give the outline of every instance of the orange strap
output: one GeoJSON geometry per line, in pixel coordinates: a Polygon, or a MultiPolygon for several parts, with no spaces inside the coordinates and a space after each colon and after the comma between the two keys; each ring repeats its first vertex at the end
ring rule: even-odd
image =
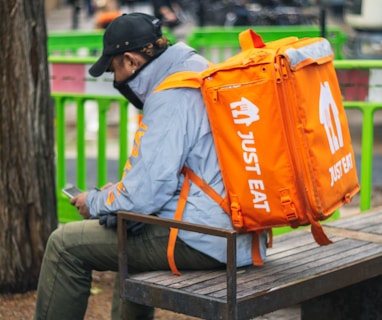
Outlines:
{"type": "MultiPolygon", "coordinates": [[[[185,177],[180,193],[179,199],[175,213],[174,220],[178,221],[182,220],[183,213],[187,200],[188,195],[190,188],[190,180],[196,184],[199,188],[207,194],[215,201],[225,210],[227,214],[230,212],[229,209],[227,198],[223,198],[212,188],[202,179],[198,176],[190,169],[184,166],[181,172],[185,177]]],[[[168,262],[171,270],[175,275],[180,275],[180,273],[176,266],[174,256],[175,245],[178,232],[178,228],[171,228],[170,231],[167,253],[168,262]]]]}
{"type": "Polygon", "coordinates": [[[252,261],[254,266],[263,266],[264,264],[260,253],[259,242],[259,234],[255,233],[253,233],[252,236],[252,261]]]}
{"type": "Polygon", "coordinates": [[[201,87],[202,79],[200,75],[200,73],[191,71],[182,71],[184,72],[179,72],[172,74],[165,79],[159,86],[155,88],[154,92],[156,92],[172,88],[199,88],[201,87]]]}
{"type": "Polygon", "coordinates": [[[327,245],[332,243],[332,241],[328,238],[323,229],[321,224],[313,218],[309,211],[306,214],[311,225],[311,231],[312,235],[316,242],[320,245],[327,245]]]}
{"type": "MultiPolygon", "coordinates": [[[[254,266],[263,266],[264,264],[260,251],[259,235],[260,233],[253,232],[252,235],[252,247],[251,251],[252,257],[252,262],[254,266]]],[[[268,239],[267,248],[271,248],[273,244],[273,236],[272,229],[270,228],[263,231],[264,232],[268,231],[268,239]]]]}
{"type": "MultiPolygon", "coordinates": [[[[174,220],[179,221],[182,219],[183,212],[187,201],[188,194],[190,189],[190,185],[188,173],[183,170],[181,171],[185,176],[185,177],[181,190],[177,207],[174,216],[174,220]]],[[[174,253],[176,240],[178,233],[178,228],[170,228],[169,243],[168,241],[167,255],[169,266],[174,275],[180,275],[180,273],[176,266],[174,257],[174,253]]]]}
{"type": "Polygon", "coordinates": [[[317,221],[312,219],[310,219],[311,225],[311,231],[314,238],[316,242],[320,245],[327,245],[332,243],[332,241],[328,238],[323,229],[321,224],[317,221]]]}
{"type": "Polygon", "coordinates": [[[202,179],[197,175],[190,169],[187,167],[183,167],[183,172],[187,173],[191,181],[196,184],[199,188],[212,198],[226,213],[230,215],[230,209],[228,203],[227,197],[224,198],[219,194],[202,179]]]}

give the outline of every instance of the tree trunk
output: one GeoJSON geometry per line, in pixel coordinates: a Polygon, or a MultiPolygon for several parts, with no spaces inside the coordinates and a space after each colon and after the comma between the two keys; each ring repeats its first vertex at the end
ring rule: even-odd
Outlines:
{"type": "Polygon", "coordinates": [[[54,111],[50,93],[46,44],[47,40],[44,6],[44,0],[0,0],[0,147],[0,293],[9,292],[22,292],[36,288],[42,257],[47,239],[52,230],[57,227],[55,173],[54,144],[54,111]]]}

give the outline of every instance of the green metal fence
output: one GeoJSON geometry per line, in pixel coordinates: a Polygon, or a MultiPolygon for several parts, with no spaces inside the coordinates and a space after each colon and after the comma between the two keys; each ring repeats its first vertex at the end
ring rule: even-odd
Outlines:
{"type": "MultiPolygon", "coordinates": [[[[219,62],[238,52],[239,50],[238,34],[249,27],[231,27],[227,28],[217,27],[197,27],[192,29],[186,38],[186,42],[214,63],[219,62]]],[[[104,30],[89,32],[83,32],[79,31],[67,33],[61,32],[50,33],[48,39],[48,52],[49,56],[95,56],[100,55],[102,48],[102,39],[104,30]]],[[[295,26],[259,26],[253,27],[254,31],[261,35],[265,42],[272,41],[289,36],[306,37],[319,37],[321,32],[319,25],[297,25],[295,26]]],[[[347,39],[346,34],[337,26],[326,26],[326,37],[332,46],[336,59],[343,59],[342,48],[347,39]]],[[[173,43],[177,42],[176,36],[168,29],[164,28],[162,33],[173,43]]]]}
{"type": "Polygon", "coordinates": [[[362,134],[361,149],[360,182],[361,186],[360,197],[360,209],[363,211],[371,208],[373,168],[373,152],[374,130],[374,115],[376,111],[382,109],[382,60],[343,60],[334,62],[341,87],[345,109],[356,109],[362,112],[362,134]]]}
{"type": "MultiPolygon", "coordinates": [[[[240,48],[238,38],[238,34],[249,27],[233,27],[229,28],[213,27],[205,27],[201,28],[194,28],[185,41],[192,47],[196,49],[204,56],[212,62],[220,62],[239,52],[240,48]]],[[[289,36],[297,36],[298,38],[311,37],[319,37],[321,32],[319,26],[311,25],[299,25],[295,26],[258,26],[251,28],[262,37],[264,42],[274,41],[289,36]]],[[[327,26],[326,31],[326,37],[331,44],[336,59],[343,59],[342,49],[347,39],[345,34],[338,26],[327,26]]]]}
{"type": "MultiPolygon", "coordinates": [[[[96,30],[91,32],[80,31],[64,32],[54,32],[49,34],[48,39],[47,48],[48,46],[48,56],[78,56],[82,57],[93,56],[97,56],[101,54],[102,48],[104,30],[96,30]]],[[[171,43],[175,43],[176,38],[172,32],[168,28],[163,28],[163,35],[167,37],[171,43]]]]}
{"type": "Polygon", "coordinates": [[[97,109],[92,112],[97,112],[98,116],[98,129],[96,133],[96,154],[91,156],[96,157],[97,163],[96,172],[90,172],[90,174],[96,177],[96,183],[91,187],[100,187],[109,182],[108,175],[107,161],[110,156],[118,158],[118,168],[119,176],[121,176],[124,164],[128,156],[129,140],[128,125],[129,127],[129,113],[128,102],[123,98],[117,96],[113,97],[101,96],[86,94],[58,93],[52,93],[55,102],[56,112],[56,157],[58,214],[60,222],[66,222],[81,219],[76,209],[70,205],[67,197],[60,192],[68,184],[75,184],[82,190],[86,190],[89,188],[87,172],[87,159],[90,157],[87,151],[86,125],[87,121],[86,111],[86,102],[93,102],[97,109]],[[110,142],[108,119],[110,115],[110,109],[113,104],[119,108],[118,112],[119,120],[117,131],[118,140],[116,154],[111,155],[107,153],[107,147],[110,142]],[[74,153],[73,157],[76,163],[75,168],[71,168],[75,173],[76,177],[74,181],[68,181],[67,176],[68,169],[67,164],[68,155],[67,153],[69,149],[73,149],[74,153]],[[68,126],[68,123],[65,110],[72,106],[76,109],[75,114],[76,119],[74,127],[68,126]],[[75,146],[70,147],[71,142],[68,142],[68,131],[74,131],[75,137],[75,146]]]}
{"type": "MultiPolygon", "coordinates": [[[[95,79],[88,76],[88,69],[95,60],[94,56],[88,58],[51,56],[49,59],[50,63],[52,96],[55,102],[56,111],[57,179],[58,213],[60,222],[64,222],[81,219],[76,210],[69,204],[68,200],[60,191],[68,182],[77,184],[83,191],[88,187],[87,178],[87,160],[89,156],[86,151],[88,143],[86,136],[86,128],[89,118],[86,112],[86,106],[90,101],[96,109],[90,112],[97,113],[98,123],[96,152],[97,166],[96,172],[89,173],[97,176],[96,186],[101,186],[108,182],[107,161],[110,155],[107,151],[110,142],[110,109],[118,110],[118,121],[112,126],[118,133],[113,135],[118,141],[114,143],[117,147],[118,151],[113,152],[112,156],[118,159],[118,171],[120,175],[129,152],[129,140],[131,136],[129,118],[135,108],[128,106],[128,102],[115,91],[112,86],[113,79],[107,74],[99,78],[95,79]],[[76,176],[75,181],[67,181],[67,169],[66,165],[67,153],[69,149],[74,150],[73,156],[76,160],[76,176]],[[74,109],[74,123],[68,126],[67,111],[70,107],[74,109]],[[75,132],[74,147],[70,148],[68,140],[69,131],[75,132]]],[[[382,61],[336,60],[335,65],[343,94],[344,105],[348,109],[356,109],[361,111],[363,117],[360,174],[361,189],[360,210],[366,210],[371,207],[374,125],[374,115],[375,111],[382,108],[382,61]]],[[[211,37],[209,42],[199,46],[205,48],[214,44],[211,37]]],[[[133,122],[138,121],[134,117],[133,122]]],[[[194,46],[199,47],[194,42],[194,46]]]]}
{"type": "Polygon", "coordinates": [[[89,156],[88,150],[89,142],[87,136],[90,119],[96,115],[96,132],[90,132],[97,137],[92,137],[96,144],[94,148],[95,152],[92,156],[96,158],[97,163],[96,172],[89,172],[92,176],[96,176],[96,182],[92,187],[100,187],[108,182],[107,161],[108,157],[118,158],[118,172],[121,173],[129,151],[129,137],[133,134],[128,132],[131,115],[136,117],[136,113],[132,114],[133,107],[129,109],[128,102],[113,87],[113,75],[107,74],[99,78],[92,78],[88,73],[88,69],[95,61],[96,57],[65,57],[51,56],[49,60],[50,66],[51,90],[55,105],[56,117],[56,153],[58,214],[60,222],[66,222],[80,219],[78,213],[69,203],[67,197],[61,193],[61,189],[69,183],[77,185],[80,189],[85,190],[89,187],[87,173],[87,160],[89,156]],[[113,136],[117,138],[116,147],[112,154],[108,153],[108,146],[110,146],[110,132],[111,128],[110,121],[111,115],[118,118],[113,124],[113,136]],[[75,159],[75,168],[71,168],[75,173],[75,180],[69,182],[67,178],[68,170],[67,166],[68,152],[72,152],[71,158],[75,159]]]}

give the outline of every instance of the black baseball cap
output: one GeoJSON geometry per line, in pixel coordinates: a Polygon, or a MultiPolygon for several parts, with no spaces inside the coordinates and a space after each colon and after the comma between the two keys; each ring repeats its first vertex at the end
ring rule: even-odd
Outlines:
{"type": "Polygon", "coordinates": [[[159,19],[150,15],[142,13],[132,13],[130,14],[124,14],[114,19],[108,26],[105,31],[103,38],[103,50],[102,55],[93,66],[89,69],[89,73],[94,77],[98,77],[108,70],[109,67],[114,56],[128,51],[132,51],[140,49],[151,43],[155,44],[156,40],[162,37],[161,24],[159,19]]]}

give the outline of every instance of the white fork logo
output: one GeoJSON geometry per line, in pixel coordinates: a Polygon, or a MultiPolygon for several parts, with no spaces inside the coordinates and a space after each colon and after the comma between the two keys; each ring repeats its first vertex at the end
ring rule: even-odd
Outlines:
{"type": "Polygon", "coordinates": [[[234,102],[230,104],[231,109],[233,118],[235,124],[246,124],[247,126],[251,125],[254,121],[256,121],[260,119],[259,114],[259,108],[254,104],[246,98],[242,97],[240,101],[234,102]]]}
{"type": "Polygon", "coordinates": [[[339,113],[338,109],[331,92],[328,81],[320,84],[320,92],[319,111],[320,123],[324,126],[327,136],[331,152],[333,154],[340,149],[343,145],[343,139],[341,125],[339,117],[339,113]],[[335,123],[333,125],[332,115],[335,123]]]}

